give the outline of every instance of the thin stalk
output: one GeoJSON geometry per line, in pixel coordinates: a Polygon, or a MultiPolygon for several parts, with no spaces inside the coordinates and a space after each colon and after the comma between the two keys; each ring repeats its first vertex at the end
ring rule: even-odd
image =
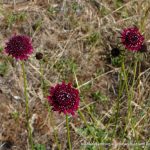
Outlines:
{"type": "MultiPolygon", "coordinates": [[[[54,119],[50,108],[47,100],[46,105],[48,109],[48,113],[51,121],[51,125],[53,129],[54,133],[54,138],[56,143],[59,150],[61,150],[61,145],[59,144],[57,131],[55,129],[54,124],[56,123],[53,123],[54,119]]],[[[44,82],[43,72],[42,61],[40,61],[40,65],[41,79],[41,87],[44,95],[45,91],[43,90],[45,89],[44,86],[45,85],[44,82]]]]}
{"type": "MultiPolygon", "coordinates": [[[[130,118],[131,124],[131,126],[135,134],[136,132],[135,131],[134,124],[132,122],[132,107],[131,102],[134,96],[134,88],[136,75],[137,69],[138,61],[137,58],[134,66],[134,72],[133,81],[131,87],[130,93],[129,106],[128,105],[129,110],[128,117],[128,121],[130,118]]],[[[136,137],[137,139],[137,135],[135,135],[136,137]]]]}
{"type": "MultiPolygon", "coordinates": [[[[90,116],[93,121],[93,122],[97,123],[96,119],[95,118],[92,114],[90,110],[89,106],[87,106],[87,110],[90,116]]],[[[79,84],[78,81],[75,71],[74,67],[73,70],[73,71],[76,83],[77,84],[77,88],[79,91],[80,92],[79,84]]],[[[87,105],[84,99],[82,100],[85,106],[86,105],[87,105]]]]}
{"type": "Polygon", "coordinates": [[[66,121],[67,133],[67,137],[69,148],[69,150],[72,150],[70,138],[70,133],[69,126],[68,115],[66,113],[66,121]]]}
{"type": "Polygon", "coordinates": [[[133,95],[134,91],[133,88],[134,90],[135,79],[137,70],[137,66],[138,62],[137,59],[134,66],[134,72],[133,81],[131,86],[130,95],[128,106],[129,110],[128,115],[129,118],[132,118],[132,109],[131,102],[133,98],[134,94],[133,95]]]}
{"type": "Polygon", "coordinates": [[[27,79],[25,69],[24,61],[23,60],[21,64],[23,73],[24,85],[24,93],[25,97],[26,111],[26,119],[27,123],[28,135],[28,139],[32,150],[34,150],[34,146],[33,142],[32,133],[29,121],[29,101],[27,87],[27,79]]]}
{"type": "MultiPolygon", "coordinates": [[[[124,59],[123,59],[121,67],[120,78],[120,80],[124,80],[122,82],[120,81],[119,87],[119,91],[117,100],[117,104],[115,106],[116,111],[115,116],[115,126],[113,132],[113,136],[110,138],[112,139],[116,136],[116,132],[119,115],[120,107],[120,99],[123,93],[124,89],[126,90],[127,94],[128,95],[129,95],[128,91],[129,93],[128,84],[128,72],[126,72],[125,68],[125,64],[124,59]]],[[[108,124],[110,124],[110,122],[114,120],[114,117],[111,117],[108,124]]],[[[125,130],[124,132],[123,136],[125,134],[125,130]]]]}
{"type": "Polygon", "coordinates": [[[124,89],[125,83],[123,82],[122,84],[122,74],[120,73],[119,77],[120,81],[119,86],[119,91],[117,101],[116,108],[117,110],[115,118],[115,129],[114,133],[116,136],[116,133],[117,125],[119,116],[120,106],[120,99],[124,89]]]}
{"type": "MultiPolygon", "coordinates": [[[[91,130],[86,120],[86,119],[83,114],[79,109],[78,112],[81,118],[84,122],[84,123],[90,132],[93,137],[98,144],[99,142],[97,138],[91,130]]],[[[101,150],[101,146],[98,148],[101,150]]]]}
{"type": "Polygon", "coordinates": [[[130,123],[130,116],[129,118],[130,114],[130,110],[131,104],[130,97],[130,93],[128,85],[128,79],[127,74],[125,69],[125,65],[126,64],[122,63],[122,68],[124,79],[126,89],[128,101],[127,103],[128,109],[127,121],[129,125],[130,123]]]}
{"type": "Polygon", "coordinates": [[[43,94],[44,94],[44,83],[43,74],[42,61],[39,62],[40,67],[41,79],[41,86],[43,94]]]}
{"type": "MultiPolygon", "coordinates": [[[[129,90],[128,84],[128,80],[127,75],[125,70],[125,66],[123,62],[122,66],[124,77],[125,84],[127,93],[128,100],[127,104],[128,108],[127,121],[129,123],[127,123],[133,130],[134,128],[134,127],[132,123],[132,104],[131,104],[134,94],[133,96],[134,91],[133,91],[135,83],[136,74],[137,70],[137,65],[138,61],[136,60],[134,67],[134,74],[132,84],[130,89],[129,90]]],[[[127,128],[126,126],[126,128],[125,131],[127,128]]]]}
{"type": "Polygon", "coordinates": [[[130,125],[130,120],[131,122],[130,117],[130,110],[131,104],[130,97],[130,93],[128,85],[128,72],[126,72],[125,67],[124,61],[123,60],[122,66],[122,70],[124,78],[124,82],[127,94],[127,102],[128,110],[127,114],[128,112],[127,116],[127,120],[126,127],[123,134],[124,136],[126,129],[127,131],[127,125],[130,125]]]}
{"type": "Polygon", "coordinates": [[[97,143],[98,141],[96,137],[90,129],[90,128],[86,120],[86,119],[83,114],[79,109],[78,111],[81,118],[84,122],[84,123],[90,132],[92,136],[93,136],[96,141],[97,143]]]}
{"type": "MultiPolygon", "coordinates": [[[[78,111],[80,116],[84,122],[86,126],[90,132],[92,136],[93,136],[97,143],[98,143],[98,141],[94,134],[93,133],[90,129],[90,128],[83,114],[79,109],[78,111]]],[[[74,68],[73,67],[73,72],[75,77],[76,85],[77,83],[77,88],[79,91],[80,93],[79,85],[75,72],[74,68]]],[[[95,123],[96,121],[91,112],[90,113],[90,108],[89,107],[87,108],[88,112],[93,120],[95,123]]],[[[85,101],[83,99],[83,103],[86,105],[85,101]]]]}
{"type": "Polygon", "coordinates": [[[126,73],[124,61],[123,60],[122,66],[122,70],[124,78],[125,85],[127,93],[127,96],[129,94],[128,83],[128,78],[126,73]]]}

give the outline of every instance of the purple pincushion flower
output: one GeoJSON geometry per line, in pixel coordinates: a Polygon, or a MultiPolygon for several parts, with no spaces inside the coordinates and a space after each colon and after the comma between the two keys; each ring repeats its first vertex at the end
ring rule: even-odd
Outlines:
{"type": "Polygon", "coordinates": [[[76,89],[72,87],[71,83],[65,84],[65,82],[60,83],[62,84],[58,84],[54,87],[51,87],[50,92],[50,96],[48,96],[48,100],[54,111],[58,111],[59,113],[63,112],[65,114],[70,114],[74,115],[77,110],[79,106],[79,102],[80,100],[79,95],[79,91],[76,89]]]}
{"type": "Polygon", "coordinates": [[[28,59],[29,55],[32,54],[33,50],[33,49],[32,45],[31,40],[28,36],[22,35],[14,35],[14,36],[10,38],[8,42],[6,44],[5,51],[8,55],[12,55],[12,57],[13,57],[17,60],[24,60],[28,59]]]}
{"type": "Polygon", "coordinates": [[[139,31],[140,30],[136,27],[130,27],[132,28],[127,28],[122,31],[121,36],[121,40],[122,42],[128,50],[134,51],[138,51],[140,50],[142,45],[144,41],[144,38],[139,31]]]}

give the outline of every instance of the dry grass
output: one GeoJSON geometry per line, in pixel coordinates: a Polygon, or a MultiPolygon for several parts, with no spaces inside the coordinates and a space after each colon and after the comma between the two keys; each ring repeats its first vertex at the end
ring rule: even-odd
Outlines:
{"type": "MultiPolygon", "coordinates": [[[[33,0],[27,1],[23,0],[5,1],[1,0],[0,13],[0,27],[1,31],[0,38],[1,47],[3,47],[7,39],[14,33],[26,34],[32,37],[35,52],[26,64],[30,105],[30,117],[33,128],[33,136],[35,144],[42,144],[46,146],[46,150],[57,149],[51,125],[52,120],[49,117],[47,108],[45,104],[47,100],[46,97],[49,87],[63,80],[71,82],[76,86],[76,80],[79,84],[81,99],[80,107],[93,131],[100,142],[105,143],[113,142],[113,146],[109,146],[101,149],[111,149],[118,150],[135,149],[139,150],[144,149],[150,150],[150,147],[141,147],[117,146],[117,143],[141,143],[150,141],[150,94],[150,90],[149,86],[150,82],[150,63],[149,59],[150,25],[150,17],[149,13],[150,7],[150,0],[142,0],[87,0],[33,0]],[[134,98],[132,99],[133,115],[133,120],[136,134],[132,130],[126,123],[125,117],[127,113],[127,97],[126,93],[122,93],[121,100],[119,118],[117,129],[117,135],[113,137],[113,130],[115,123],[115,107],[118,94],[120,66],[116,66],[108,61],[111,55],[111,49],[117,46],[121,47],[119,36],[119,32],[125,27],[134,25],[138,26],[143,33],[148,47],[148,52],[144,54],[141,63],[141,68],[137,76],[136,85],[134,88],[134,98]],[[34,58],[36,52],[42,52],[44,55],[42,66],[44,82],[44,90],[41,89],[41,81],[40,62],[34,58]],[[126,127],[126,133],[122,133],[126,127]],[[74,66],[76,68],[74,73],[73,71],[74,66]],[[83,102],[83,98],[86,104],[83,102]]],[[[1,102],[0,107],[0,141],[2,145],[6,142],[9,144],[12,150],[27,150],[29,146],[27,140],[27,133],[25,125],[25,102],[23,94],[23,83],[21,67],[19,62],[0,54],[0,63],[2,64],[6,63],[2,68],[0,64],[0,97],[1,102]]],[[[95,142],[92,136],[88,132],[81,118],[78,116],[74,118],[70,118],[71,134],[72,145],[74,150],[83,149],[96,150],[100,147],[93,146],[86,147],[80,146],[85,142],[95,142]]],[[[60,142],[63,150],[67,148],[65,117],[54,112],[54,118],[60,142]]],[[[129,71],[131,80],[133,76],[133,67],[129,65],[133,60],[133,54],[126,52],[126,65],[129,71]]]]}

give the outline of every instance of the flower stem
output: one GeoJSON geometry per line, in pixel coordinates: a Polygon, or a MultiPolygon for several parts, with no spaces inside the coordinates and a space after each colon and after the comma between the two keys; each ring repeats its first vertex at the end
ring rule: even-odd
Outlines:
{"type": "Polygon", "coordinates": [[[72,150],[70,138],[70,134],[69,127],[68,115],[66,113],[66,122],[67,132],[67,136],[69,148],[69,150],[72,150]]]}
{"type": "MultiPolygon", "coordinates": [[[[80,116],[84,122],[84,123],[90,132],[92,136],[93,136],[97,143],[98,143],[98,139],[97,138],[93,133],[90,128],[84,116],[84,115],[80,110],[80,108],[78,111],[80,116]]],[[[73,68],[73,71],[75,79],[77,86],[77,88],[80,92],[78,80],[75,72],[75,68],[73,68]]],[[[97,125],[97,122],[93,115],[92,114],[89,107],[87,106],[88,113],[89,113],[91,117],[95,124],[96,123],[97,125]]],[[[84,99],[83,100],[84,105],[87,105],[84,99]]]]}
{"type": "MultiPolygon", "coordinates": [[[[96,123],[97,125],[97,121],[94,116],[91,112],[91,111],[89,107],[85,101],[83,98],[82,100],[85,106],[88,106],[86,107],[89,114],[94,123],[96,123]]],[[[77,88],[79,91],[80,92],[78,80],[76,75],[75,68],[73,66],[73,71],[75,79],[77,86],[77,88]]]]}
{"type": "Polygon", "coordinates": [[[137,67],[138,61],[136,60],[134,68],[134,72],[133,81],[131,86],[131,90],[129,91],[131,91],[129,100],[129,104],[128,109],[129,107],[129,114],[128,112],[129,117],[133,118],[132,117],[132,109],[131,102],[133,98],[134,94],[133,95],[134,90],[133,92],[134,88],[135,80],[137,69],[137,67]]]}
{"type": "Polygon", "coordinates": [[[29,101],[27,89],[27,79],[25,69],[24,61],[23,60],[21,64],[23,73],[24,85],[24,93],[25,97],[26,111],[26,119],[27,123],[28,137],[29,142],[32,150],[34,150],[34,146],[33,142],[32,133],[29,121],[29,101]]]}
{"type": "Polygon", "coordinates": [[[98,142],[97,138],[91,130],[86,120],[86,119],[81,111],[82,110],[78,110],[79,114],[81,118],[84,122],[84,123],[90,132],[93,137],[96,141],[97,142],[98,142]]]}
{"type": "MultiPolygon", "coordinates": [[[[51,122],[51,125],[53,129],[54,133],[54,138],[59,150],[61,150],[61,145],[59,144],[57,131],[56,130],[54,126],[55,124],[53,117],[53,115],[48,103],[48,102],[47,100],[46,105],[48,109],[48,114],[50,118],[51,122]]],[[[40,65],[41,79],[41,86],[43,94],[45,94],[45,89],[44,91],[45,87],[45,86],[43,74],[43,70],[42,61],[40,61],[40,65]]]]}
{"type": "Polygon", "coordinates": [[[122,70],[124,78],[125,85],[126,89],[127,95],[129,94],[128,84],[127,80],[128,81],[127,73],[126,73],[124,61],[123,60],[122,66],[122,70]]]}
{"type": "MultiPolygon", "coordinates": [[[[135,60],[134,69],[133,80],[130,91],[129,103],[128,110],[129,108],[128,112],[129,110],[128,115],[128,119],[129,117],[128,121],[130,118],[131,127],[135,134],[136,134],[133,122],[132,119],[133,121],[132,116],[133,116],[132,113],[133,112],[132,108],[132,104],[131,103],[134,97],[134,88],[136,77],[137,70],[138,60],[137,59],[135,60]]],[[[135,135],[136,137],[137,139],[137,135],[135,135]]]]}
{"type": "MultiPolygon", "coordinates": [[[[120,109],[120,100],[123,93],[124,87],[125,87],[125,83],[123,82],[122,81],[122,75],[120,72],[119,79],[120,80],[119,87],[119,91],[116,104],[116,110],[115,123],[114,135],[115,137],[116,133],[118,121],[120,109]]],[[[122,70],[121,71],[122,73],[122,70]]]]}
{"type": "MultiPolygon", "coordinates": [[[[131,88],[129,88],[128,84],[127,80],[128,81],[127,73],[126,72],[124,62],[122,65],[122,69],[125,83],[128,100],[127,105],[128,106],[127,123],[128,127],[130,127],[134,132],[134,126],[132,122],[132,101],[134,96],[133,92],[134,94],[135,77],[136,79],[137,66],[138,62],[137,57],[134,65],[134,67],[133,78],[131,86],[131,88]]],[[[127,126],[126,129],[124,130],[127,130],[127,126]]]]}
{"type": "MultiPolygon", "coordinates": [[[[93,137],[95,139],[96,143],[99,143],[98,138],[97,138],[95,134],[94,136],[94,134],[87,122],[86,119],[80,109],[79,108],[78,112],[81,118],[86,126],[93,137]]],[[[101,145],[98,149],[98,150],[101,149],[101,145]]]]}

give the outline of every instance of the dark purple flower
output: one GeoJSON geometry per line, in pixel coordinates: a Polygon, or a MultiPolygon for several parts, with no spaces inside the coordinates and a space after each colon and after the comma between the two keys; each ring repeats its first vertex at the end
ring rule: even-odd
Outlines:
{"type": "Polygon", "coordinates": [[[24,35],[14,35],[14,36],[10,38],[8,42],[6,43],[5,52],[9,54],[7,55],[13,55],[11,56],[18,60],[24,60],[28,59],[29,55],[33,52],[33,49],[31,41],[29,37],[24,35]]]}
{"type": "Polygon", "coordinates": [[[39,52],[37,52],[35,56],[37,60],[41,60],[43,58],[43,54],[39,52]]]}
{"type": "Polygon", "coordinates": [[[144,37],[140,34],[139,29],[136,27],[130,27],[132,28],[127,28],[122,31],[121,36],[121,40],[122,42],[128,50],[134,51],[138,51],[140,50],[142,45],[144,41],[144,37]]]}
{"type": "Polygon", "coordinates": [[[121,50],[118,48],[112,48],[111,53],[112,58],[113,57],[117,57],[121,54],[121,50]]]}
{"type": "Polygon", "coordinates": [[[77,110],[79,106],[79,102],[80,100],[79,95],[79,91],[76,89],[72,87],[71,83],[66,84],[65,82],[60,83],[62,84],[58,84],[54,87],[51,87],[50,92],[50,96],[48,96],[48,100],[54,111],[58,111],[59,113],[63,112],[65,114],[70,114],[74,115],[77,110]]]}

